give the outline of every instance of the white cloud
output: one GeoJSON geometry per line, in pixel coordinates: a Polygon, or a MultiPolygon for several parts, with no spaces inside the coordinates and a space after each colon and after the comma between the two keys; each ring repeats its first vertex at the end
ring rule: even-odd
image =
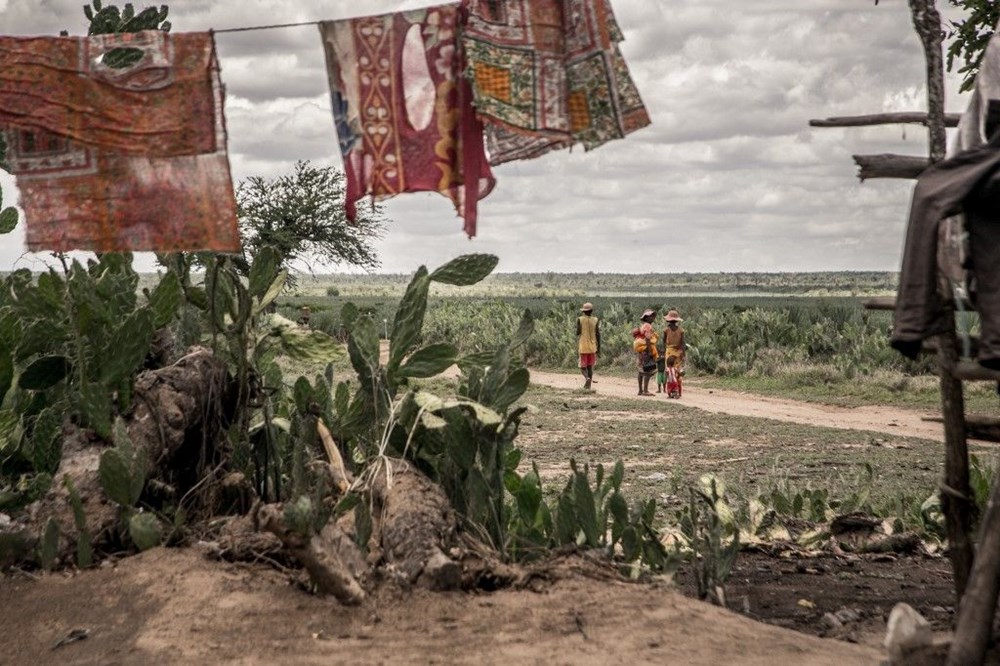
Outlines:
{"type": "MultiPolygon", "coordinates": [[[[924,108],[924,57],[905,3],[847,3],[837,0],[613,0],[626,40],[622,48],[653,121],[652,126],[590,152],[566,151],[497,167],[498,188],[480,204],[479,237],[469,242],[448,200],[435,194],[402,195],[384,204],[391,223],[379,248],[384,270],[398,272],[441,263],[463,252],[493,252],[500,256],[500,271],[681,271],[898,269],[911,183],[899,181],[858,182],[850,154],[886,152],[925,153],[923,128],[811,129],[809,118],[924,108]]],[[[322,164],[339,164],[318,30],[314,26],[216,35],[225,85],[233,178],[284,174],[298,158],[322,164]]],[[[169,4],[175,31],[342,18],[423,6],[420,0],[355,0],[349,5],[311,0],[179,0],[169,4]]],[[[0,22],[7,34],[83,33],[85,23],[79,0],[0,0],[0,22]]],[[[24,264],[22,234],[0,237],[0,270],[24,264]]],[[[965,108],[949,78],[949,111],[965,108]]],[[[12,197],[13,179],[0,174],[6,202],[12,197]]]]}

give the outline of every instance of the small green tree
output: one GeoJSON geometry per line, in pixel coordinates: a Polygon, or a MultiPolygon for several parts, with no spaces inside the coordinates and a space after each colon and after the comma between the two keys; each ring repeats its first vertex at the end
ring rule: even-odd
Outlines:
{"type": "Polygon", "coordinates": [[[84,5],[84,13],[90,24],[87,35],[131,33],[147,30],[159,30],[167,32],[171,29],[171,23],[167,21],[168,5],[161,5],[158,9],[154,7],[148,7],[142,10],[137,14],[132,3],[126,3],[121,11],[116,5],[104,6],[101,0],[93,0],[92,7],[84,5]]]}
{"type": "Polygon", "coordinates": [[[287,268],[297,259],[307,257],[321,265],[346,264],[372,270],[380,265],[371,243],[381,236],[384,226],[382,215],[378,208],[366,210],[359,208],[357,221],[352,224],[346,218],[344,207],[345,175],[334,167],[314,167],[307,161],[297,161],[293,172],[273,179],[250,177],[241,182],[237,190],[240,229],[245,249],[249,255],[255,255],[265,246],[276,248],[283,258],[283,266],[287,268]]]}
{"type": "Polygon", "coordinates": [[[960,92],[965,92],[971,90],[980,67],[987,46],[994,33],[996,25],[1000,19],[1000,3],[995,0],[949,0],[950,5],[964,10],[969,13],[964,19],[953,21],[946,35],[951,42],[947,49],[947,69],[952,72],[957,59],[962,63],[957,72],[963,75],[960,92]]]}
{"type": "MultiPolygon", "coordinates": [[[[116,5],[103,6],[102,0],[92,0],[93,7],[84,5],[84,13],[89,22],[88,35],[132,33],[148,30],[170,31],[172,25],[167,21],[168,5],[163,5],[158,8],[148,7],[136,13],[132,3],[126,3],[121,11],[116,5]]],[[[114,68],[125,68],[138,62],[144,54],[141,50],[133,48],[117,48],[110,51],[105,58],[108,66],[114,68]]]]}

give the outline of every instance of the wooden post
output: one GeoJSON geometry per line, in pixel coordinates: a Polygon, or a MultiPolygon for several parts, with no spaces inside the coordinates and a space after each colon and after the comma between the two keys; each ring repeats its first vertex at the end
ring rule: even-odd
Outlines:
{"type": "MultiPolygon", "coordinates": [[[[954,329],[954,312],[949,310],[947,331],[938,338],[938,356],[942,407],[945,435],[945,463],[944,486],[941,497],[955,582],[956,596],[960,603],[965,592],[974,555],[971,537],[971,507],[963,389],[961,381],[953,374],[957,364],[957,339],[954,329]]],[[[928,110],[929,160],[932,164],[944,158],[946,149],[946,138],[944,104],[944,72],[942,48],[943,38],[940,15],[935,6],[935,0],[908,0],[914,25],[925,52],[928,94],[928,110]]]]}
{"type": "MultiPolygon", "coordinates": [[[[856,116],[834,117],[823,119],[813,119],[808,122],[810,127],[856,127],[889,124],[917,124],[928,126],[930,120],[927,112],[887,112],[889,113],[869,114],[856,116]]],[[[947,127],[957,127],[961,118],[961,114],[954,113],[944,115],[944,122],[947,127]]]]}
{"type": "Polygon", "coordinates": [[[983,663],[988,646],[1000,587],[998,572],[1000,565],[1000,484],[995,482],[981,526],[979,547],[966,592],[960,603],[955,636],[950,648],[947,662],[948,666],[969,666],[983,663]]]}
{"type": "Polygon", "coordinates": [[[946,523],[946,531],[949,548],[948,552],[952,565],[956,595],[956,600],[960,602],[965,592],[974,557],[974,549],[971,537],[972,528],[971,523],[972,506],[965,419],[964,399],[962,383],[955,375],[958,360],[957,339],[954,330],[954,313],[949,311],[948,317],[950,321],[949,332],[939,335],[937,341],[937,353],[945,439],[944,487],[941,493],[941,504],[946,523]]]}
{"type": "Polygon", "coordinates": [[[942,50],[943,38],[940,15],[935,5],[935,0],[909,0],[914,26],[923,46],[926,62],[928,93],[928,101],[927,124],[929,136],[930,153],[929,157],[932,163],[944,158],[946,150],[946,132],[944,106],[944,67],[942,50]]]}
{"type": "MultiPolygon", "coordinates": [[[[971,529],[972,503],[970,486],[963,388],[959,375],[958,342],[954,327],[954,310],[947,311],[946,333],[937,336],[935,343],[938,356],[943,421],[945,433],[945,471],[942,486],[942,508],[945,515],[950,557],[954,572],[956,595],[960,603],[966,590],[974,557],[971,529]]],[[[918,113],[884,114],[810,121],[813,126],[856,126],[894,122],[920,123],[928,126],[929,154],[928,159],[894,155],[859,155],[853,157],[861,169],[860,179],[881,177],[898,178],[915,178],[928,166],[944,158],[946,151],[946,126],[955,124],[955,118],[944,113],[944,89],[943,34],[940,15],[933,0],[908,0],[914,27],[919,37],[925,54],[928,95],[926,116],[918,113]]],[[[1000,545],[992,561],[979,563],[984,573],[988,563],[994,570],[987,591],[992,590],[994,608],[996,601],[996,577],[1000,577],[1000,545]]],[[[978,618],[987,623],[984,631],[988,632],[992,617],[992,611],[986,619],[978,618]]],[[[1000,517],[996,517],[996,536],[1000,541],[1000,517]]],[[[865,307],[887,308],[888,304],[873,303],[865,307]]],[[[976,619],[971,610],[964,616],[976,619]]],[[[957,661],[953,663],[974,663],[957,661]]]]}

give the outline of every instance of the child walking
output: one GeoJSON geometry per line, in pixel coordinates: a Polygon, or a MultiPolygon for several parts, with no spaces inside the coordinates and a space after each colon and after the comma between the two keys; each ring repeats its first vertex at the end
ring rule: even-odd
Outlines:
{"type": "Polygon", "coordinates": [[[666,358],[666,366],[665,373],[666,384],[665,389],[668,398],[675,399],[681,398],[682,392],[682,384],[680,371],[676,364],[677,356],[671,356],[666,358]]]}
{"type": "Polygon", "coordinates": [[[666,355],[662,353],[656,361],[657,367],[657,393],[661,393],[666,392],[666,355]]]}

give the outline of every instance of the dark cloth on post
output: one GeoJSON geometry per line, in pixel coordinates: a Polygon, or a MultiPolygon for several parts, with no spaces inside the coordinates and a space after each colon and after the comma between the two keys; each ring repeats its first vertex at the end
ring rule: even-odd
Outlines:
{"type": "Polygon", "coordinates": [[[471,87],[462,74],[465,60],[457,33],[462,11],[458,3],[402,12],[337,21],[319,23],[326,58],[333,110],[347,179],[346,212],[349,220],[356,219],[356,202],[368,194],[378,201],[404,192],[435,191],[449,197],[464,220],[467,235],[476,235],[477,201],[488,195],[496,183],[485,156],[482,126],[473,109],[471,87]]]}
{"type": "MultiPolygon", "coordinates": [[[[915,358],[920,351],[923,339],[945,331],[942,318],[944,302],[938,290],[937,252],[939,223],[946,217],[963,212],[971,213],[974,221],[969,232],[980,239],[977,243],[970,241],[970,246],[997,243],[1000,238],[1000,197],[990,193],[995,189],[982,187],[1000,167],[1000,133],[988,143],[962,152],[932,165],[920,175],[912,197],[892,333],[890,341],[893,347],[908,357],[915,358]]],[[[992,309],[994,313],[983,317],[983,344],[980,352],[981,358],[1000,357],[1000,290],[989,293],[980,291],[981,313],[992,309]],[[987,330],[991,325],[998,328],[993,331],[987,330]]],[[[973,252],[973,262],[988,284],[997,279],[990,274],[1000,270],[1000,262],[987,263],[993,250],[981,247],[973,252]]]]}
{"type": "Polygon", "coordinates": [[[945,302],[938,291],[938,225],[944,218],[963,214],[968,235],[968,255],[963,262],[970,292],[980,316],[981,328],[978,361],[990,367],[1000,366],[1000,216],[997,174],[1000,167],[1000,112],[1000,41],[995,36],[990,41],[981,60],[968,106],[961,117],[952,148],[953,156],[929,168],[919,179],[911,207],[892,341],[893,346],[911,358],[920,351],[922,339],[943,331],[942,311],[945,302]]]}
{"type": "Polygon", "coordinates": [[[981,365],[994,369],[1000,369],[1000,184],[996,170],[993,175],[978,187],[966,202],[965,209],[966,228],[969,234],[970,270],[972,278],[974,304],[980,318],[980,338],[977,359],[981,365]]]}

